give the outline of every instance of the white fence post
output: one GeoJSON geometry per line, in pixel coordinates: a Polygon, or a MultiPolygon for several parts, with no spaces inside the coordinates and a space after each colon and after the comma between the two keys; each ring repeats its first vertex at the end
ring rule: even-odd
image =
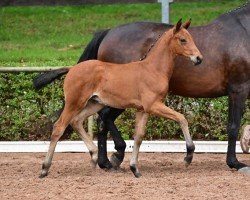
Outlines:
{"type": "Polygon", "coordinates": [[[162,23],[166,23],[169,24],[170,22],[170,17],[169,19],[170,11],[170,3],[174,2],[172,1],[174,0],[158,0],[158,2],[162,4],[162,23]]]}

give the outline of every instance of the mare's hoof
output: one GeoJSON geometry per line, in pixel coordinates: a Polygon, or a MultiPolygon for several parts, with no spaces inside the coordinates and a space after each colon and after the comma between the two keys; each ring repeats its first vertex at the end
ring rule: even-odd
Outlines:
{"type": "Polygon", "coordinates": [[[113,154],[112,155],[110,159],[110,161],[114,169],[119,169],[120,166],[122,162],[122,160],[119,160],[116,155],[115,153],[113,154]]]}
{"type": "Polygon", "coordinates": [[[142,176],[141,174],[135,165],[131,165],[133,166],[130,166],[130,169],[133,173],[136,178],[138,178],[142,176]]]}
{"type": "Polygon", "coordinates": [[[193,155],[188,155],[184,158],[185,164],[186,168],[187,167],[191,164],[193,157],[193,155]]]}
{"type": "Polygon", "coordinates": [[[108,169],[108,170],[112,168],[113,168],[113,167],[109,160],[108,160],[104,162],[99,162],[98,160],[98,166],[102,169],[108,169]]]}
{"type": "Polygon", "coordinates": [[[48,172],[44,171],[42,171],[39,177],[39,178],[43,178],[47,176],[48,174],[48,172]]]}
{"type": "Polygon", "coordinates": [[[244,174],[250,175],[250,167],[248,166],[246,167],[241,168],[237,171],[244,174]]]}
{"type": "Polygon", "coordinates": [[[250,125],[245,125],[247,126],[243,127],[243,131],[241,132],[243,132],[240,140],[240,143],[243,153],[249,153],[250,143],[250,125]]]}

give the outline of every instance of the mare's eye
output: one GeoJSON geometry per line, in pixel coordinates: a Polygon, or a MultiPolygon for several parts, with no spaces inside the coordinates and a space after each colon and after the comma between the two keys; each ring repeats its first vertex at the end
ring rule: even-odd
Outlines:
{"type": "Polygon", "coordinates": [[[184,44],[187,43],[186,39],[180,39],[180,42],[184,44]]]}

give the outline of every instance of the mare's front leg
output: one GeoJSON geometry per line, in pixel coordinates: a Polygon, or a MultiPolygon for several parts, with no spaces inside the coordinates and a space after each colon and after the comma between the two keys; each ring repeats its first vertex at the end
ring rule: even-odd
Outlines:
{"type": "Polygon", "coordinates": [[[126,146],[126,144],[116,126],[114,123],[115,119],[125,110],[119,109],[117,109],[109,107],[106,107],[103,109],[98,113],[102,121],[100,124],[99,128],[100,132],[98,134],[98,164],[101,168],[105,168],[110,169],[111,167],[115,168],[115,169],[119,167],[122,162],[124,158],[126,146]],[[107,154],[107,145],[106,147],[107,135],[108,131],[110,131],[110,132],[115,144],[115,149],[117,150],[111,157],[111,164],[108,159],[107,154]]]}
{"type": "Polygon", "coordinates": [[[136,125],[134,139],[134,144],[131,161],[130,162],[130,168],[134,175],[138,178],[142,175],[141,174],[139,171],[138,166],[138,159],[139,149],[142,142],[143,137],[145,134],[145,132],[146,124],[148,120],[148,114],[144,112],[137,112],[136,115],[136,125]]]}
{"type": "Polygon", "coordinates": [[[189,132],[188,123],[184,116],[181,114],[166,106],[162,103],[161,102],[157,102],[151,107],[150,112],[151,113],[155,115],[163,117],[169,119],[171,119],[179,123],[181,127],[186,142],[187,154],[185,158],[184,159],[186,166],[187,166],[192,162],[194,150],[195,150],[195,146],[192,140],[189,132]]]}
{"type": "Polygon", "coordinates": [[[226,159],[227,164],[230,168],[234,168],[241,172],[247,173],[250,174],[250,167],[245,164],[238,161],[236,157],[236,151],[235,153],[236,147],[236,141],[238,137],[239,127],[240,129],[240,124],[243,113],[244,107],[245,107],[245,103],[249,93],[249,88],[242,86],[234,87],[236,86],[229,88],[229,114],[227,130],[228,134],[228,142],[227,157],[227,161],[226,159]],[[241,89],[244,88],[246,89],[241,89]]]}

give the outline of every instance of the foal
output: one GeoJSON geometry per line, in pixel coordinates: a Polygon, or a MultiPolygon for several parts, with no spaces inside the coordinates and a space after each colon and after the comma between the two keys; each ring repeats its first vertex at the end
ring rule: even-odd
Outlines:
{"type": "Polygon", "coordinates": [[[185,159],[187,165],[191,163],[195,147],[189,133],[187,121],[183,115],[169,108],[162,103],[166,96],[168,91],[169,80],[172,74],[174,60],[177,55],[182,55],[190,58],[195,64],[199,64],[202,60],[202,56],[194,43],[193,39],[186,29],[190,26],[191,20],[182,25],[181,20],[179,20],[175,27],[164,33],[160,38],[144,60],[127,64],[115,64],[103,62],[95,60],[90,60],[79,64],[70,69],[65,79],[64,84],[65,107],[60,117],[54,126],[51,138],[49,149],[42,167],[41,177],[47,176],[56,145],[59,139],[63,134],[66,127],[70,124],[81,136],[90,152],[93,164],[95,165],[97,161],[97,148],[90,137],[85,131],[82,126],[83,122],[86,118],[102,109],[106,105],[117,108],[134,108],[137,110],[136,115],[136,132],[134,136],[134,146],[132,156],[130,163],[130,168],[136,177],[141,176],[138,167],[138,158],[139,148],[141,144],[149,114],[156,115],[179,122],[185,138],[187,147],[187,153],[185,159]]]}

